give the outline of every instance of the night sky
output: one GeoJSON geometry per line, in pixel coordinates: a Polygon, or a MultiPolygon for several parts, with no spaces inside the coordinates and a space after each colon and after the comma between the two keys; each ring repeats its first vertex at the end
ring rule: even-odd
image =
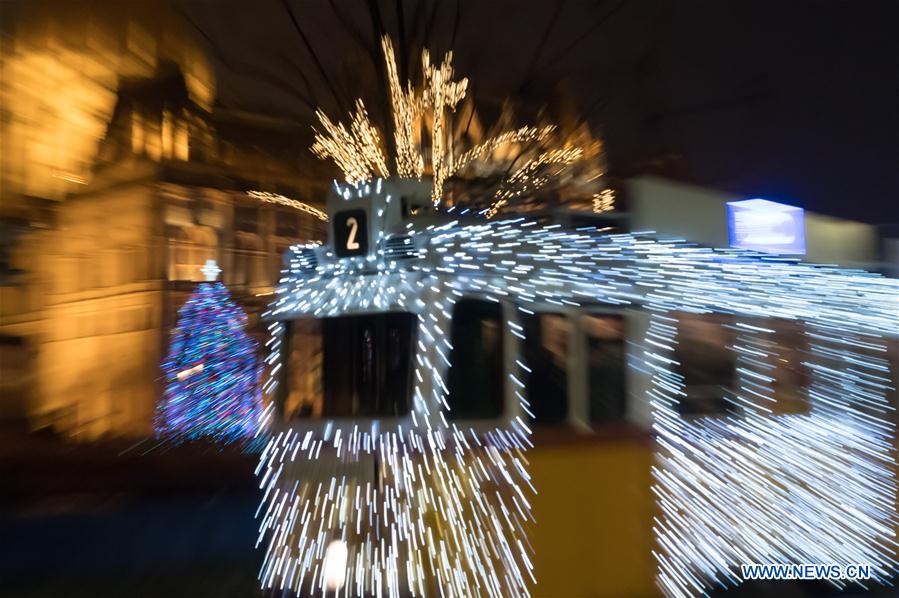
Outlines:
{"type": "Polygon", "coordinates": [[[180,9],[202,32],[218,66],[219,103],[228,108],[263,112],[312,125],[314,103],[338,118],[358,95],[378,114],[378,75],[373,59],[374,31],[386,31],[400,40],[399,11],[403,12],[411,73],[418,73],[418,49],[425,38],[434,53],[454,49],[457,75],[469,76],[477,104],[487,115],[509,97],[524,116],[561,97],[569,97],[607,144],[612,172],[621,176],[650,172],[717,187],[748,197],[764,197],[839,216],[877,223],[899,222],[899,37],[895,32],[899,2],[605,0],[568,2],[443,0],[439,2],[291,1],[289,5],[300,27],[298,31],[283,0],[254,3],[252,13],[240,2],[229,6],[181,0],[180,9]]]}

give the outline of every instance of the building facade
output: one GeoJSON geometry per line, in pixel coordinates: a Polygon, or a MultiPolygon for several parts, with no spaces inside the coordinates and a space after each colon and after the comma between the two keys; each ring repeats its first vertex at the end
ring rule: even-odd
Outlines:
{"type": "Polygon", "coordinates": [[[302,179],[293,164],[246,140],[247,131],[277,140],[280,125],[252,115],[220,116],[192,100],[179,67],[162,63],[152,77],[120,80],[115,106],[85,182],[61,201],[47,205],[44,219],[31,220],[6,254],[9,283],[0,288],[0,350],[3,354],[2,423],[29,430],[50,429],[67,437],[89,440],[114,435],[146,435],[152,433],[153,413],[162,391],[160,367],[178,310],[203,276],[199,268],[213,259],[222,267],[222,280],[248,314],[250,332],[262,338],[257,316],[269,301],[280,271],[282,255],[290,244],[324,238],[324,215],[297,198],[322,198],[324,191],[317,182],[302,179]]]}

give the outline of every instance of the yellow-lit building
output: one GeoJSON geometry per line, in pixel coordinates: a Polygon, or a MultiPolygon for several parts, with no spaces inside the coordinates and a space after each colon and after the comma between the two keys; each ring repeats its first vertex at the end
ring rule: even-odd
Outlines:
{"type": "Polygon", "coordinates": [[[159,368],[178,309],[202,276],[200,269],[207,259],[215,259],[223,269],[222,279],[250,316],[250,330],[259,333],[257,318],[276,282],[284,249],[293,242],[323,238],[324,224],[313,207],[290,200],[324,196],[314,181],[302,179],[292,158],[300,148],[289,148],[290,125],[269,118],[213,110],[214,79],[205,58],[177,18],[163,13],[154,15],[129,2],[127,15],[86,10],[76,19],[46,8],[24,16],[3,57],[0,216],[0,425],[28,430],[48,428],[75,439],[150,433],[156,401],[161,391],[159,368]]]}

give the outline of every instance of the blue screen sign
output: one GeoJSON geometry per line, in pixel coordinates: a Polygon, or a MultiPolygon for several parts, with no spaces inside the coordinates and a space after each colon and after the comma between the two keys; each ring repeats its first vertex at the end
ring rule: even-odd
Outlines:
{"type": "Polygon", "coordinates": [[[731,247],[785,255],[805,255],[806,249],[804,209],[763,199],[749,199],[727,203],[727,214],[729,243],[731,247]]]}

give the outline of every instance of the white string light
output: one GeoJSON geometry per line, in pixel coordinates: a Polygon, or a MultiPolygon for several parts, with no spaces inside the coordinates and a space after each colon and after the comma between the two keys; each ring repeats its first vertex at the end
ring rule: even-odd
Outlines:
{"type": "Polygon", "coordinates": [[[309,214],[324,222],[329,221],[327,213],[307,203],[297,200],[275,193],[252,190],[247,192],[247,195],[264,202],[278,204],[290,207],[302,212],[309,214]]]}
{"type": "MultiPolygon", "coordinates": [[[[497,177],[501,182],[494,202],[485,212],[491,219],[512,199],[547,185],[551,180],[558,179],[566,167],[601,154],[602,144],[579,133],[575,145],[583,142],[583,147],[575,147],[567,142],[560,147],[542,149],[543,144],[551,145],[551,135],[557,131],[556,126],[526,127],[497,133],[456,157],[450,117],[468,93],[468,78],[454,80],[453,53],[448,52],[439,66],[431,63],[430,52],[422,51],[422,85],[416,89],[410,81],[400,82],[394,49],[390,37],[384,36],[381,41],[390,96],[393,129],[395,173],[400,177],[421,179],[427,170],[432,176],[431,197],[436,206],[443,200],[446,181],[474,162],[487,162],[493,159],[492,170],[506,173],[497,177]],[[524,158],[523,165],[510,175],[508,171],[516,160],[494,157],[499,153],[511,153],[524,158]],[[424,139],[430,139],[429,160],[425,160],[424,139]],[[520,145],[530,146],[533,156],[521,150],[520,145]]],[[[323,131],[316,130],[312,151],[318,157],[333,160],[351,185],[388,175],[389,171],[378,128],[372,124],[361,100],[357,100],[356,109],[349,126],[331,120],[320,109],[316,113],[323,131]]],[[[603,174],[594,169],[589,180],[594,180],[603,174]]]]}

